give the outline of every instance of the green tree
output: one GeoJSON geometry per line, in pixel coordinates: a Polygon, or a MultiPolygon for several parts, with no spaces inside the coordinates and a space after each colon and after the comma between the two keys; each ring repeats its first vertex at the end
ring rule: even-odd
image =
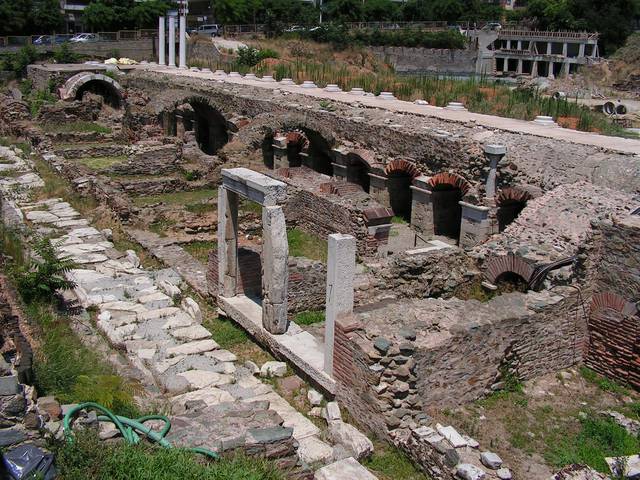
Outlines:
{"type": "Polygon", "coordinates": [[[112,6],[107,4],[102,1],[97,1],[89,4],[83,11],[83,23],[92,31],[109,31],[116,28],[117,20],[116,12],[112,6]]]}
{"type": "Polygon", "coordinates": [[[528,4],[527,11],[528,17],[535,21],[538,28],[546,30],[564,30],[573,28],[575,21],[570,8],[569,0],[530,0],[528,4]]]}
{"type": "Polygon", "coordinates": [[[325,3],[325,10],[329,19],[333,22],[341,23],[348,22],[357,22],[362,21],[362,4],[361,0],[330,0],[325,3]]]}
{"type": "Polygon", "coordinates": [[[161,0],[149,0],[151,1],[138,2],[134,5],[130,13],[135,27],[141,29],[156,27],[158,17],[164,15],[169,8],[168,4],[161,0]]]}
{"type": "Polygon", "coordinates": [[[392,21],[399,20],[401,17],[400,9],[398,3],[390,0],[365,0],[362,7],[362,20],[367,21],[392,21]]]}
{"type": "Polygon", "coordinates": [[[435,0],[432,6],[433,20],[438,20],[452,22],[461,18],[464,10],[464,6],[461,0],[435,0]]]}
{"type": "Polygon", "coordinates": [[[3,19],[0,23],[0,35],[13,35],[29,33],[31,29],[27,28],[31,9],[31,0],[0,0],[0,18],[3,19]]]}
{"type": "Polygon", "coordinates": [[[402,11],[402,15],[405,21],[423,21],[428,19],[431,17],[432,11],[429,3],[425,0],[409,0],[403,4],[402,11]]]}
{"type": "Polygon", "coordinates": [[[64,19],[60,10],[60,6],[58,0],[38,0],[33,5],[31,16],[32,24],[38,28],[38,32],[45,33],[52,33],[60,30],[64,23],[64,19]]]}
{"type": "Polygon", "coordinates": [[[253,23],[253,13],[254,5],[250,3],[253,0],[216,0],[212,2],[213,13],[218,22],[222,24],[246,24],[253,23]]]}

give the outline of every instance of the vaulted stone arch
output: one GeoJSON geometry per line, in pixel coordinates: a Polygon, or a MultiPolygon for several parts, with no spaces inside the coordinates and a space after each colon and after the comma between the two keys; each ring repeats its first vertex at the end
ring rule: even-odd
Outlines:
{"type": "Polygon", "coordinates": [[[513,254],[509,254],[507,255],[494,257],[488,261],[485,267],[484,276],[487,281],[493,284],[497,282],[500,277],[506,274],[514,274],[521,278],[528,284],[535,272],[535,267],[521,257],[513,254]]]}
{"type": "Polygon", "coordinates": [[[389,200],[389,205],[396,216],[400,216],[409,222],[411,221],[412,201],[412,192],[411,188],[413,180],[418,177],[420,173],[416,165],[411,161],[404,159],[394,159],[385,166],[384,171],[387,177],[387,188],[389,200]]]}
{"type": "Polygon", "coordinates": [[[502,232],[507,226],[513,222],[524,208],[529,200],[534,198],[532,194],[523,188],[515,186],[517,187],[508,187],[501,189],[496,197],[498,228],[499,232],[502,232]]]}
{"type": "Polygon", "coordinates": [[[465,178],[458,174],[450,172],[442,172],[431,176],[428,182],[429,186],[436,190],[440,186],[448,186],[459,189],[462,195],[463,196],[467,194],[471,188],[471,185],[465,178]]]}
{"type": "Polygon", "coordinates": [[[225,116],[208,97],[200,95],[191,95],[174,102],[171,107],[165,108],[161,115],[161,119],[166,134],[175,135],[184,138],[186,131],[193,131],[198,147],[206,154],[213,155],[229,141],[231,133],[229,127],[229,122],[225,116]]]}
{"type": "Polygon", "coordinates": [[[101,73],[87,72],[81,72],[68,79],[60,90],[60,97],[64,100],[81,100],[83,93],[89,91],[103,96],[105,102],[115,108],[120,108],[123,101],[123,89],[119,83],[114,79],[101,73]]]}

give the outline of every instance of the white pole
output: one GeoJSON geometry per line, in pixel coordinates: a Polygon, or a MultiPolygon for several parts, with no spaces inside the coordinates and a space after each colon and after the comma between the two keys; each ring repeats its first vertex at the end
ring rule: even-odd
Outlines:
{"type": "Polygon", "coordinates": [[[186,15],[184,12],[179,19],[179,68],[183,69],[187,69],[186,62],[186,15]]]}
{"type": "Polygon", "coordinates": [[[175,17],[170,15],[169,20],[169,67],[175,67],[175,35],[176,31],[175,24],[175,17]]]}
{"type": "Polygon", "coordinates": [[[165,42],[166,44],[165,35],[165,16],[161,16],[159,19],[159,26],[158,45],[159,59],[158,61],[159,65],[166,65],[165,52],[165,42]]]}

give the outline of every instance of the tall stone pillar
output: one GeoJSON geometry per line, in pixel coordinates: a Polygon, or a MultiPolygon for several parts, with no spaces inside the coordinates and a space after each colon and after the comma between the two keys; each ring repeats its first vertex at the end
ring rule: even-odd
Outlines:
{"type": "Polygon", "coordinates": [[[581,58],[585,56],[585,45],[584,43],[580,43],[579,46],[579,50],[578,57],[582,57],[581,58]]]}
{"type": "Polygon", "coordinates": [[[288,326],[287,310],[288,272],[288,245],[284,212],[281,206],[263,206],[262,213],[263,228],[262,267],[263,271],[262,280],[262,291],[263,295],[262,306],[262,319],[263,327],[272,334],[285,334],[288,326]]]}
{"type": "Polygon", "coordinates": [[[219,264],[218,271],[219,294],[225,297],[231,297],[235,296],[237,291],[238,271],[238,266],[237,251],[238,243],[237,239],[238,233],[238,194],[226,188],[220,187],[218,194],[218,260],[219,264]]]}
{"type": "Polygon", "coordinates": [[[535,59],[534,61],[533,59],[532,64],[531,76],[534,78],[538,76],[538,63],[535,59]]]}
{"type": "Polygon", "coordinates": [[[547,49],[546,53],[547,55],[551,55],[552,53],[552,42],[547,42],[547,49]]]}
{"type": "Polygon", "coordinates": [[[553,74],[554,68],[554,62],[550,61],[548,63],[548,68],[547,77],[551,79],[554,79],[555,77],[554,72],[553,74]]]}
{"type": "Polygon", "coordinates": [[[564,57],[568,56],[568,43],[566,42],[563,43],[563,48],[562,53],[564,57]]]}
{"type": "Polygon", "coordinates": [[[182,14],[179,18],[179,68],[183,69],[187,69],[186,60],[186,14],[182,14]]]}
{"type": "Polygon", "coordinates": [[[169,54],[168,65],[171,67],[175,67],[175,32],[176,34],[175,16],[170,16],[169,19],[169,54]]]}
{"type": "Polygon", "coordinates": [[[517,66],[516,73],[518,74],[522,74],[523,72],[523,61],[522,59],[518,59],[517,62],[517,66]]]}
{"type": "Polygon", "coordinates": [[[165,32],[166,27],[165,24],[165,16],[160,16],[158,24],[159,24],[158,37],[158,56],[159,54],[158,61],[159,65],[166,65],[165,50],[166,45],[165,32]]]}
{"type": "Polygon", "coordinates": [[[522,42],[523,41],[519,40],[517,42],[517,50],[522,50],[522,42]]]}
{"type": "Polygon", "coordinates": [[[333,377],[333,359],[335,323],[338,318],[352,313],[354,301],[354,283],[356,251],[356,241],[353,236],[342,234],[333,234],[328,236],[328,256],[325,323],[324,372],[333,377]]]}
{"type": "Polygon", "coordinates": [[[459,246],[464,249],[470,249],[484,242],[491,234],[495,233],[493,226],[494,222],[491,215],[491,208],[486,206],[475,205],[460,201],[461,211],[461,221],[459,242],[459,246]]]}

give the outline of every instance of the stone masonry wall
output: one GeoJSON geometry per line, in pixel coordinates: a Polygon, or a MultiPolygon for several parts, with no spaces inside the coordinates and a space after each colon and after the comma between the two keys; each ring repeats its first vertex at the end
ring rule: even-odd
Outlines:
{"type": "Polygon", "coordinates": [[[581,256],[585,261],[590,295],[589,334],[588,353],[585,360],[586,365],[604,375],[640,389],[640,334],[638,330],[640,315],[638,308],[640,297],[640,215],[630,215],[622,219],[600,222],[594,227],[592,247],[583,249],[581,256]]]}
{"type": "Polygon", "coordinates": [[[470,74],[475,72],[475,67],[478,51],[470,48],[464,49],[440,49],[397,47],[371,47],[372,53],[382,60],[392,65],[397,73],[439,73],[470,74]]]}

